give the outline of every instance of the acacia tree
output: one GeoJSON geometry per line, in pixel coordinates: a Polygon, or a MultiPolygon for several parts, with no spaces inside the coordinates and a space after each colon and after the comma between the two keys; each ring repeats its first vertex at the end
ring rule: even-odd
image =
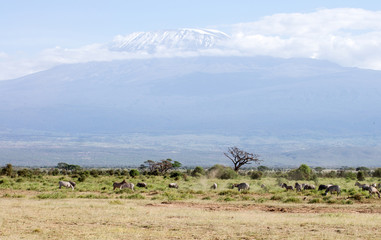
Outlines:
{"type": "Polygon", "coordinates": [[[181,163],[177,161],[172,162],[174,161],[171,159],[164,159],[166,160],[161,160],[157,162],[150,160],[145,161],[144,163],[148,166],[145,167],[148,168],[148,172],[151,174],[158,175],[162,175],[166,174],[169,170],[174,169],[181,167],[181,163]]]}
{"type": "Polygon", "coordinates": [[[237,172],[243,165],[250,164],[253,162],[257,164],[259,164],[261,160],[258,158],[261,157],[257,154],[249,153],[242,150],[237,147],[229,147],[227,152],[223,154],[227,157],[233,162],[234,166],[234,171],[236,171],[237,172]]]}

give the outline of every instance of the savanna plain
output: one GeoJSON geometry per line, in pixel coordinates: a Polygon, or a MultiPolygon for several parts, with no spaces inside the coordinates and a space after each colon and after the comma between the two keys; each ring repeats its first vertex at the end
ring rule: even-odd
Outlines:
{"type": "MultiPolygon", "coordinates": [[[[234,179],[221,179],[196,176],[169,177],[142,175],[133,177],[125,176],[88,176],[77,183],[75,189],[67,188],[58,188],[58,181],[73,179],[68,175],[34,175],[26,177],[0,176],[0,239],[379,239],[381,235],[381,199],[355,186],[357,179],[343,178],[320,178],[304,183],[317,184],[339,184],[342,190],[340,195],[332,194],[324,195],[324,191],[312,190],[303,190],[298,192],[280,187],[280,183],[285,182],[291,186],[296,182],[280,177],[265,176],[260,179],[253,179],[243,174],[234,179]],[[135,189],[113,189],[113,182],[119,182],[124,179],[135,184],[135,189]],[[239,191],[231,185],[246,181],[251,189],[239,191]],[[138,182],[147,182],[147,188],[136,188],[138,182]],[[168,183],[177,182],[178,188],[169,188],[168,183]],[[210,188],[213,183],[217,184],[217,189],[210,188]]],[[[381,182],[379,178],[368,178],[365,182],[381,182]]]]}

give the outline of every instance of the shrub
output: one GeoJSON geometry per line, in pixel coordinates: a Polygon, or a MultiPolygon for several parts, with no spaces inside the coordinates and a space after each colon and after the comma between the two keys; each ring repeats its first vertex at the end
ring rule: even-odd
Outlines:
{"type": "Polygon", "coordinates": [[[364,181],[365,179],[365,175],[363,171],[359,171],[357,174],[357,180],[360,181],[364,181]]]}
{"type": "Polygon", "coordinates": [[[376,177],[381,178],[381,168],[377,168],[373,173],[373,177],[376,177]]]}
{"type": "Polygon", "coordinates": [[[288,178],[294,180],[309,180],[313,179],[313,176],[311,168],[305,164],[303,164],[297,169],[295,169],[289,172],[288,173],[288,178]]]}
{"type": "Polygon", "coordinates": [[[205,173],[205,172],[203,168],[199,166],[198,166],[191,172],[191,176],[195,177],[199,177],[206,174],[205,173]]]}
{"type": "Polygon", "coordinates": [[[254,171],[250,173],[251,180],[252,179],[261,179],[263,174],[263,172],[259,171],[254,171]]]}
{"type": "Polygon", "coordinates": [[[135,177],[139,176],[140,172],[136,169],[132,169],[129,171],[129,175],[134,178],[135,177]]]}
{"type": "Polygon", "coordinates": [[[229,179],[233,179],[237,177],[238,175],[232,168],[217,164],[218,165],[215,165],[208,170],[207,174],[209,178],[229,179]]]}
{"type": "Polygon", "coordinates": [[[178,171],[172,171],[170,174],[170,178],[173,178],[180,179],[178,178],[182,176],[182,173],[178,171]]]}
{"type": "Polygon", "coordinates": [[[91,171],[89,172],[91,176],[95,178],[99,176],[100,174],[101,173],[97,170],[95,169],[91,169],[93,170],[89,170],[91,171]]]}

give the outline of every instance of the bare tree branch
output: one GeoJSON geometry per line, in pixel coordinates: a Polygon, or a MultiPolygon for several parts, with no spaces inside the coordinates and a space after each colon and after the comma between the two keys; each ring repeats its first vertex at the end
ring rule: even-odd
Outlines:
{"type": "Polygon", "coordinates": [[[251,164],[253,162],[257,164],[259,164],[261,160],[258,158],[261,157],[257,154],[249,153],[242,150],[237,147],[233,146],[235,147],[229,147],[227,152],[223,154],[227,157],[233,162],[234,166],[234,170],[237,171],[243,166],[247,164],[251,164]]]}

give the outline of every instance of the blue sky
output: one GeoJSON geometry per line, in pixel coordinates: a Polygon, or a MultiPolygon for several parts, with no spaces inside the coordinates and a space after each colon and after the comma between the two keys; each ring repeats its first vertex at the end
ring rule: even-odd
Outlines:
{"type": "Polygon", "coordinates": [[[97,43],[102,44],[109,42],[117,35],[125,35],[139,31],[151,31],[167,29],[174,29],[186,27],[191,28],[212,28],[227,32],[235,30],[231,27],[236,24],[257,22],[264,18],[283,13],[287,14],[298,13],[306,14],[315,12],[323,9],[352,8],[367,10],[376,13],[381,10],[381,1],[361,1],[347,0],[337,1],[333,0],[309,1],[304,0],[254,1],[245,0],[239,1],[183,1],[179,0],[165,1],[150,1],[146,0],[130,1],[112,0],[108,1],[88,0],[45,1],[39,0],[14,0],[10,1],[2,1],[0,12],[0,70],[3,74],[0,79],[5,79],[18,76],[14,69],[20,69],[20,75],[43,69],[51,66],[45,60],[44,65],[33,64],[30,59],[35,59],[37,62],[43,51],[57,47],[73,49],[97,43]]]}

